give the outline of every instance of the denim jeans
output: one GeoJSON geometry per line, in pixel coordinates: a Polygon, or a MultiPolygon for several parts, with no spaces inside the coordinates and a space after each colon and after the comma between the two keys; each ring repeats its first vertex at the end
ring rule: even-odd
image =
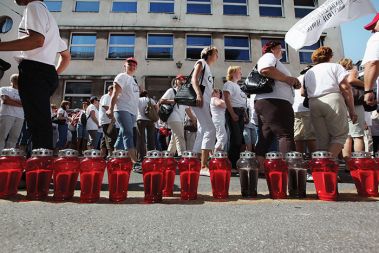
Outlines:
{"type": "Polygon", "coordinates": [[[134,115],[127,111],[116,111],[115,113],[115,117],[120,126],[120,130],[114,147],[117,149],[133,149],[135,148],[135,144],[133,138],[133,128],[136,122],[136,115],[134,115]]]}
{"type": "Polygon", "coordinates": [[[59,148],[64,148],[67,142],[67,137],[68,125],[66,124],[62,124],[64,125],[58,125],[58,133],[59,131],[58,138],[58,142],[56,143],[56,147],[59,148]]]}

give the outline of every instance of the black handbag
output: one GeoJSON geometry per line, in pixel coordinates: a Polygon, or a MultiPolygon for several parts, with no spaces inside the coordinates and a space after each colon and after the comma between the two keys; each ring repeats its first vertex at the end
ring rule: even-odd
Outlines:
{"type": "MultiPolygon", "coordinates": [[[[159,108],[158,114],[160,119],[164,122],[168,122],[167,121],[173,111],[175,105],[169,104],[161,104],[159,108]]],[[[176,90],[173,88],[172,88],[174,92],[175,96],[176,94],[176,90]]]]}
{"type": "Polygon", "coordinates": [[[245,83],[241,86],[241,90],[246,93],[249,94],[258,94],[269,93],[273,92],[273,87],[275,84],[275,80],[264,76],[259,73],[257,65],[256,65],[249,75],[245,81],[245,83]]]}
{"type": "MultiPolygon", "coordinates": [[[[196,107],[196,101],[197,95],[195,91],[191,82],[192,76],[194,69],[193,69],[190,74],[187,78],[185,83],[179,88],[174,99],[176,103],[180,105],[184,105],[196,107]]],[[[205,67],[204,65],[203,71],[200,82],[200,88],[202,93],[204,93],[205,87],[206,86],[202,85],[203,80],[205,72],[205,67]]]]}

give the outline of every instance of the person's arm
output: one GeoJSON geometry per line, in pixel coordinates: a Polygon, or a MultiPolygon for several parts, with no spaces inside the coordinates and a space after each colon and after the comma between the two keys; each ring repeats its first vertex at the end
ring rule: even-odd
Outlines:
{"type": "Polygon", "coordinates": [[[28,30],[29,34],[26,36],[22,38],[10,41],[4,42],[0,42],[0,51],[29,51],[38,48],[42,47],[44,45],[45,37],[41,34],[32,30],[28,30]]]}
{"type": "Polygon", "coordinates": [[[195,116],[190,108],[186,108],[185,111],[190,120],[192,124],[194,124],[198,121],[197,120],[196,116],[195,116]]]}
{"type": "Polygon", "coordinates": [[[229,91],[224,90],[223,93],[223,95],[225,99],[226,107],[231,116],[233,121],[238,121],[239,119],[238,115],[235,113],[231,104],[230,95],[229,91]]]}
{"type": "Polygon", "coordinates": [[[357,78],[358,74],[357,70],[354,69],[350,71],[349,74],[347,81],[348,81],[350,85],[356,87],[360,88],[364,88],[364,82],[360,80],[357,78]]]}
{"type": "Polygon", "coordinates": [[[60,54],[58,62],[56,69],[56,70],[59,76],[66,68],[67,68],[71,60],[71,55],[69,51],[70,50],[66,50],[59,53],[60,54]]]}
{"type": "Polygon", "coordinates": [[[106,112],[109,118],[113,119],[113,117],[114,107],[117,101],[117,99],[121,91],[121,86],[116,82],[114,82],[114,86],[113,91],[111,96],[111,100],[109,108],[106,112]]]}
{"type": "Polygon", "coordinates": [[[225,108],[226,108],[226,104],[225,101],[219,98],[216,97],[212,99],[214,99],[214,105],[218,107],[225,108]]]}
{"type": "Polygon", "coordinates": [[[272,79],[286,83],[291,86],[292,86],[296,89],[298,89],[302,86],[301,85],[298,79],[295,77],[288,76],[284,74],[275,67],[268,67],[261,69],[260,74],[264,76],[268,77],[272,79]]]}
{"type": "MultiPolygon", "coordinates": [[[[173,97],[173,99],[169,99],[166,97],[171,97],[170,94],[167,93],[169,93],[171,89],[170,89],[168,90],[167,90],[165,94],[162,97],[159,102],[161,104],[175,104],[175,101],[173,97]]],[[[175,95],[174,96],[175,98],[175,95]]]]}
{"type": "Polygon", "coordinates": [[[17,107],[22,107],[22,105],[21,101],[13,99],[6,95],[1,95],[1,99],[2,99],[4,104],[17,107]]]}
{"type": "Polygon", "coordinates": [[[351,87],[348,81],[348,77],[347,77],[339,84],[340,90],[344,98],[346,106],[347,106],[349,115],[353,123],[355,123],[357,120],[357,116],[355,112],[353,95],[351,87]]]}
{"type": "Polygon", "coordinates": [[[93,109],[90,113],[90,118],[94,121],[97,126],[101,126],[99,124],[99,122],[96,116],[96,113],[93,109]]]}
{"type": "Polygon", "coordinates": [[[199,79],[202,74],[203,69],[203,65],[201,64],[196,64],[191,81],[192,84],[197,96],[196,100],[196,104],[198,107],[202,107],[203,105],[203,95],[201,91],[200,86],[199,79]]]}
{"type": "MultiPolygon", "coordinates": [[[[379,61],[371,61],[365,64],[364,77],[364,89],[365,91],[369,91],[373,89],[374,85],[376,82],[379,75],[379,61]]],[[[373,105],[376,103],[374,93],[370,92],[364,95],[364,101],[369,105],[373,105]]]]}

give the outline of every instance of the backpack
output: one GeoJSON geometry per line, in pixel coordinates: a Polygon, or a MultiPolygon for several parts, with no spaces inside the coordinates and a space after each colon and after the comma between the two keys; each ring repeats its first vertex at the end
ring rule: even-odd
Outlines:
{"type": "MultiPolygon", "coordinates": [[[[163,122],[167,122],[167,121],[174,109],[174,106],[176,105],[168,104],[161,104],[158,113],[159,117],[163,122]]],[[[174,98],[176,94],[176,91],[173,87],[172,89],[174,93],[174,98]]],[[[177,105],[178,107],[180,106],[178,105],[177,105]]]]}
{"type": "Polygon", "coordinates": [[[85,112],[81,112],[81,115],[79,121],[81,125],[86,126],[87,122],[87,121],[89,117],[87,118],[86,114],[85,112]]]}
{"type": "Polygon", "coordinates": [[[158,121],[159,119],[158,113],[151,101],[150,97],[148,101],[148,102],[144,110],[145,116],[150,120],[154,122],[158,121]]]}

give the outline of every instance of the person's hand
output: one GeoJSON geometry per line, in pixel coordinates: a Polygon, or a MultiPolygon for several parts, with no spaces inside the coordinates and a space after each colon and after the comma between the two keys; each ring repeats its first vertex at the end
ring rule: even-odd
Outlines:
{"type": "Polygon", "coordinates": [[[106,111],[106,116],[107,114],[108,118],[113,119],[114,118],[113,111],[114,110],[109,109],[106,111]]]}
{"type": "Polygon", "coordinates": [[[232,113],[234,114],[231,114],[232,120],[236,122],[239,121],[239,117],[236,113],[232,113]]]}
{"type": "Polygon", "coordinates": [[[366,93],[364,96],[364,101],[365,101],[367,105],[375,105],[376,102],[375,97],[373,92],[369,92],[371,93],[366,93]]]}
{"type": "Polygon", "coordinates": [[[350,110],[349,112],[349,116],[353,124],[355,124],[357,121],[358,117],[354,110],[350,110]]]}
{"type": "Polygon", "coordinates": [[[203,105],[203,96],[201,95],[197,95],[196,102],[196,106],[198,107],[202,107],[203,105]]]}
{"type": "Polygon", "coordinates": [[[301,84],[299,80],[296,78],[295,77],[296,80],[294,84],[293,85],[294,89],[300,89],[301,88],[301,84]]]}

